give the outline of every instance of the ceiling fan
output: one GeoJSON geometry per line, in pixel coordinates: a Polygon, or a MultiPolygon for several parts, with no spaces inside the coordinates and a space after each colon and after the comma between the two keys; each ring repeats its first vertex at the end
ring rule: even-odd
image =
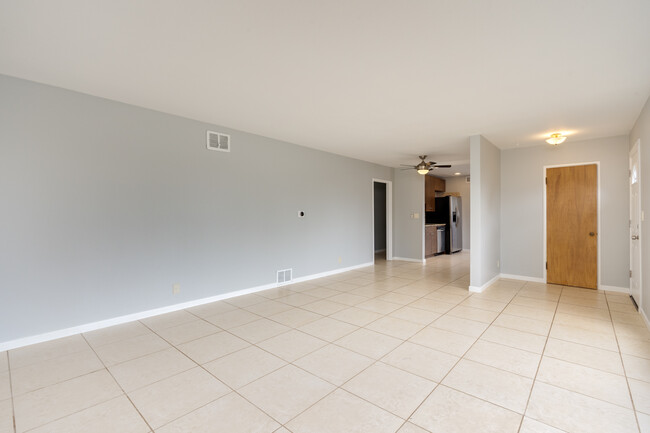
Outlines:
{"type": "Polygon", "coordinates": [[[413,166],[402,164],[400,165],[414,169],[420,174],[425,175],[431,170],[435,168],[448,168],[452,165],[446,165],[438,164],[433,161],[425,161],[428,155],[423,155],[418,157],[422,160],[417,165],[413,166]]]}

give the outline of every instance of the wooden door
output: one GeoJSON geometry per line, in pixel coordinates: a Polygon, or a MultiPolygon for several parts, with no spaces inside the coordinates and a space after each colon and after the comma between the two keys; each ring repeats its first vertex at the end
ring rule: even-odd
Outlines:
{"type": "Polygon", "coordinates": [[[598,203],[597,164],[551,168],[546,170],[547,194],[547,279],[548,283],[597,289],[598,278],[597,261],[597,232],[598,224],[597,209],[598,203]]]}

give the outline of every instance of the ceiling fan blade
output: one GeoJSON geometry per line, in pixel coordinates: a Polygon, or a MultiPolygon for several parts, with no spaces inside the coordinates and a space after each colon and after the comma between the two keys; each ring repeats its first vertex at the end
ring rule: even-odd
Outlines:
{"type": "Polygon", "coordinates": [[[434,168],[449,168],[453,166],[450,165],[435,165],[434,168]]]}
{"type": "Polygon", "coordinates": [[[408,167],[413,168],[416,166],[404,164],[400,164],[400,166],[408,167]]]}

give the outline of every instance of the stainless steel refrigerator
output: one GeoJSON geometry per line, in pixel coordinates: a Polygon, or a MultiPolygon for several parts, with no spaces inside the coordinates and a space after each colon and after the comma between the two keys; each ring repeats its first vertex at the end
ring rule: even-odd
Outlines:
{"type": "Polygon", "coordinates": [[[431,217],[433,223],[444,223],[446,226],[445,235],[445,253],[450,254],[462,250],[462,220],[461,216],[462,210],[462,203],[460,197],[450,196],[445,197],[440,197],[436,198],[435,211],[431,217]]]}

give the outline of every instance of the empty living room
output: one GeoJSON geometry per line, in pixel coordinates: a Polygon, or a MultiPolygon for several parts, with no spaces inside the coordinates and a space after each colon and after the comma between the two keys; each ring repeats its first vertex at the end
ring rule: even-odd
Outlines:
{"type": "Polygon", "coordinates": [[[0,433],[650,433],[650,243],[644,239],[650,229],[650,79],[650,2],[646,0],[456,1],[306,1],[0,0],[0,433]]]}

